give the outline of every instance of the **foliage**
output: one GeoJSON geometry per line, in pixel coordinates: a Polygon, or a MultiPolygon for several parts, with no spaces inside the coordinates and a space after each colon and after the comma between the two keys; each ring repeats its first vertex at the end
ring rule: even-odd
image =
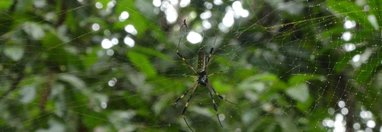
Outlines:
{"type": "MultiPolygon", "coordinates": [[[[180,115],[184,102],[179,105],[174,105],[175,99],[195,83],[195,78],[189,77],[192,73],[175,54],[177,49],[188,58],[190,63],[196,62],[198,50],[214,48],[213,62],[209,67],[210,73],[217,73],[210,77],[211,83],[226,100],[220,100],[218,114],[222,117],[223,129],[218,122],[207,89],[199,88],[185,116],[195,131],[325,131],[334,127],[322,125],[324,120],[333,118],[342,112],[346,129],[365,129],[369,127],[366,122],[372,120],[379,126],[381,120],[380,86],[380,68],[382,60],[380,42],[382,17],[381,2],[377,0],[369,0],[362,3],[345,0],[310,1],[248,0],[242,1],[244,8],[248,9],[250,16],[234,19],[235,23],[232,27],[222,30],[219,26],[228,8],[236,1],[225,1],[219,6],[211,0],[203,1],[193,1],[186,7],[177,7],[176,11],[179,16],[174,24],[166,21],[166,13],[147,0],[98,0],[94,1],[72,0],[39,0],[33,1],[5,0],[0,2],[0,99],[0,130],[11,131],[190,131],[180,115]],[[203,42],[199,44],[191,44],[185,39],[188,31],[196,31],[203,34],[203,42]],[[212,15],[208,20],[212,26],[209,30],[202,27],[206,20],[198,17],[208,9],[212,15]],[[353,28],[343,28],[346,21],[354,21],[357,25],[353,28]],[[358,114],[365,111],[371,111],[373,116],[366,119],[358,114]],[[339,100],[345,102],[348,112],[343,113],[344,107],[338,105],[339,100]],[[126,31],[126,25],[133,25],[137,32],[126,31]],[[346,31],[352,35],[350,40],[343,40],[346,31]],[[130,13],[126,19],[121,20],[121,15],[125,12],[130,13]],[[352,50],[345,50],[348,45],[356,47],[352,50]],[[356,123],[361,124],[361,128],[352,128],[356,123]],[[104,48],[107,43],[113,43],[111,47],[104,48]]],[[[163,0],[162,4],[171,2],[163,0]]]]}

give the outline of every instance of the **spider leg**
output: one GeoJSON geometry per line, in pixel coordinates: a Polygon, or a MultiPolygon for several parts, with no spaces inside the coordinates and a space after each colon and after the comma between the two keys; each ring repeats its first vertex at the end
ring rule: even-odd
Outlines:
{"type": "Polygon", "coordinates": [[[182,63],[186,63],[184,64],[191,69],[195,74],[197,74],[196,70],[187,62],[185,57],[181,54],[180,54],[179,50],[179,46],[182,40],[185,36],[188,31],[188,27],[186,23],[186,19],[184,19],[181,28],[181,30],[183,26],[185,27],[185,31],[184,31],[182,36],[179,40],[178,44],[177,45],[176,53],[179,58],[184,62],[182,63]]]}
{"type": "MultiPolygon", "coordinates": [[[[212,56],[214,52],[215,49],[212,47],[209,52],[209,55],[207,57],[207,65],[209,65],[212,58],[212,56]]],[[[217,37],[215,37],[214,42],[214,46],[216,43],[217,37]]]]}
{"type": "Polygon", "coordinates": [[[191,100],[196,90],[199,85],[197,82],[191,89],[192,90],[188,99],[182,111],[182,115],[184,115],[188,107],[189,103],[191,100]]]}
{"type": "Polygon", "coordinates": [[[223,71],[219,71],[217,72],[216,72],[208,74],[208,77],[213,76],[217,74],[219,74],[223,73],[223,71]]]}
{"type": "Polygon", "coordinates": [[[175,105],[185,96],[186,96],[189,91],[189,89],[187,89],[183,94],[176,99],[175,104],[175,105]]]}
{"type": "Polygon", "coordinates": [[[193,132],[193,130],[188,123],[185,116],[183,114],[183,118],[185,122],[189,129],[193,132]]]}
{"type": "MultiPolygon", "coordinates": [[[[191,100],[196,90],[199,85],[199,83],[195,83],[193,87],[190,89],[186,91],[192,90],[188,99],[182,111],[182,116],[186,124],[191,131],[193,131],[193,130],[188,123],[185,117],[185,115],[184,115],[188,107],[189,103],[191,100]]],[[[183,96],[182,98],[185,96],[181,95],[183,96]]]]}
{"type": "Polygon", "coordinates": [[[194,88],[196,84],[192,87],[190,88],[189,88],[180,96],[176,99],[175,104],[175,105],[182,99],[187,95],[190,90],[190,89],[194,88]]]}
{"type": "Polygon", "coordinates": [[[207,84],[207,88],[211,91],[212,91],[214,95],[218,97],[220,99],[234,105],[238,105],[224,98],[223,96],[216,92],[216,91],[212,85],[208,82],[207,84]]]}
{"type": "Polygon", "coordinates": [[[194,73],[195,74],[197,74],[196,70],[193,68],[195,67],[193,67],[187,62],[185,57],[181,54],[180,53],[178,49],[177,49],[176,53],[179,58],[182,58],[180,59],[184,62],[182,63],[186,63],[184,64],[191,69],[194,73]]]}
{"type": "Polygon", "coordinates": [[[210,63],[211,58],[212,60],[213,51],[214,53],[214,48],[211,48],[208,56],[207,57],[207,65],[211,64],[210,63]]]}
{"type": "Polygon", "coordinates": [[[223,100],[224,99],[223,96],[222,96],[218,93],[216,91],[210,83],[208,81],[207,86],[207,87],[211,93],[212,93],[218,97],[220,97],[218,98],[223,100]]]}
{"type": "Polygon", "coordinates": [[[219,97],[221,100],[222,98],[222,96],[218,95],[211,85],[210,85],[208,81],[206,87],[208,88],[211,99],[214,107],[214,111],[215,110],[218,121],[221,127],[223,127],[223,126],[220,120],[218,112],[218,105],[217,105],[213,95],[213,93],[219,97]]]}

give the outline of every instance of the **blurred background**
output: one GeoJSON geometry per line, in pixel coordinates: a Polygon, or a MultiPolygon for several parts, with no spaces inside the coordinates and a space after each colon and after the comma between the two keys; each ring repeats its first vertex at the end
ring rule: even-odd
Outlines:
{"type": "Polygon", "coordinates": [[[184,116],[193,131],[232,131],[236,132],[271,131],[371,131],[381,131],[382,111],[382,82],[381,66],[382,60],[381,45],[382,2],[377,0],[198,0],[22,0],[0,0],[0,131],[35,131],[44,132],[89,131],[102,132],[117,131],[121,132],[138,131],[191,131],[183,120],[182,111],[188,96],[175,105],[175,100],[196,82],[194,72],[188,68],[176,54],[177,49],[185,57],[187,62],[196,68],[198,51],[209,52],[211,48],[215,49],[207,72],[214,74],[209,77],[210,84],[227,100],[216,99],[219,109],[215,112],[207,89],[201,86],[197,89],[184,116]],[[218,115],[223,127],[219,126],[218,115]]]}

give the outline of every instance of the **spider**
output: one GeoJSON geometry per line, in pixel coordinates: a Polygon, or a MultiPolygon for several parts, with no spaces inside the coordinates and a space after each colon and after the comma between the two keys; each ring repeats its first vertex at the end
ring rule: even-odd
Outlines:
{"type": "MultiPolygon", "coordinates": [[[[178,48],[177,49],[176,54],[183,62],[193,73],[197,78],[196,82],[194,82],[193,86],[189,88],[180,96],[176,99],[175,104],[176,104],[182,99],[189,94],[189,96],[184,106],[181,114],[187,126],[192,130],[188,123],[187,122],[184,115],[187,110],[189,103],[194,95],[195,92],[197,88],[201,86],[207,88],[209,92],[210,97],[219,123],[221,127],[223,127],[219,117],[218,110],[218,106],[215,100],[215,96],[222,100],[225,100],[222,96],[217,93],[209,81],[208,77],[213,74],[208,74],[208,67],[211,61],[211,58],[215,48],[211,48],[207,56],[206,53],[201,47],[198,52],[198,63],[196,69],[189,63],[187,62],[185,57],[180,53],[178,48]]],[[[183,23],[187,28],[187,25],[185,25],[185,20],[183,23]]],[[[178,46],[179,46],[180,41],[179,40],[178,46]]]]}

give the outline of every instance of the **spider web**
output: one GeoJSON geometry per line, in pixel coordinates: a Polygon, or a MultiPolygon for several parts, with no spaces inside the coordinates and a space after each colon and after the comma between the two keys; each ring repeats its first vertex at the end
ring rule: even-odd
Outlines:
{"type": "Polygon", "coordinates": [[[374,131],[380,128],[378,114],[379,88],[379,45],[368,44],[379,42],[363,35],[373,31],[378,24],[373,24],[373,19],[380,19],[380,15],[371,11],[372,2],[338,2],[328,1],[318,2],[304,1],[231,1],[221,3],[217,0],[200,3],[192,3],[188,6],[181,7],[182,1],[161,1],[159,5],[153,1],[73,1],[66,3],[68,8],[58,11],[48,8],[44,0],[28,3],[18,2],[14,8],[17,12],[32,5],[37,10],[33,17],[26,14],[10,14],[6,11],[2,11],[0,25],[14,24],[1,31],[0,41],[1,61],[0,69],[1,73],[0,108],[3,113],[0,117],[0,130],[9,131],[20,131],[24,130],[41,131],[162,131],[189,130],[181,116],[181,111],[186,102],[177,105],[173,104],[176,98],[195,83],[192,73],[175,54],[180,37],[179,50],[191,64],[196,66],[198,50],[202,48],[207,51],[214,47],[213,61],[208,70],[215,74],[209,78],[212,84],[228,101],[220,100],[218,113],[224,128],[219,127],[207,89],[200,87],[196,92],[185,115],[193,130],[214,131],[218,130],[237,131],[313,131],[343,131],[351,129],[357,130],[374,131]],[[236,6],[240,2],[248,12],[248,16],[228,13],[236,6]],[[202,41],[192,44],[187,38],[192,30],[202,36],[202,41]],[[175,22],[171,23],[169,17],[172,10],[179,13],[175,22]],[[230,19],[230,14],[235,23],[230,26],[224,25],[224,18],[230,19]],[[188,31],[182,30],[183,19],[187,21],[188,31]],[[211,11],[211,16],[204,19],[201,14],[211,11]],[[207,29],[205,23],[208,19],[212,28],[207,29]],[[60,17],[65,17],[66,24],[60,23],[60,17]],[[339,6],[350,6],[350,11],[339,6]],[[124,11],[129,13],[128,17],[122,15],[124,11]],[[90,17],[80,21],[84,16],[90,17]],[[362,16],[368,13],[367,18],[362,16]]]}

